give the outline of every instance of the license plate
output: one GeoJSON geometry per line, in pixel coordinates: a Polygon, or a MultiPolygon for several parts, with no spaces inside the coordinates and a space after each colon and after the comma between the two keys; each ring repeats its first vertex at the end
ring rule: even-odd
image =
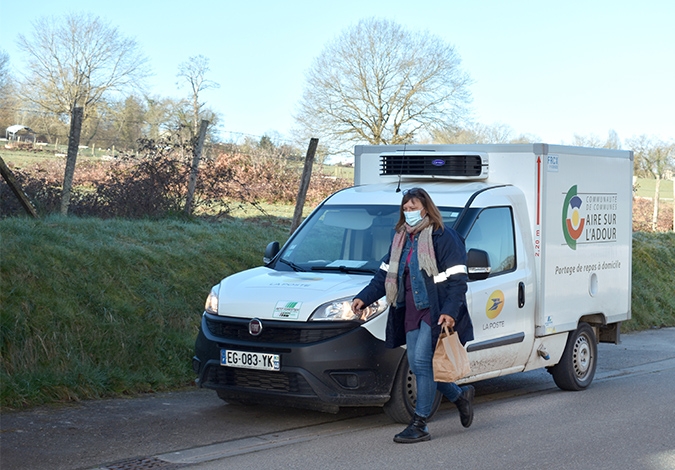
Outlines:
{"type": "Polygon", "coordinates": [[[280,371],[280,354],[275,354],[263,353],[222,349],[220,362],[222,366],[261,370],[280,371]]]}

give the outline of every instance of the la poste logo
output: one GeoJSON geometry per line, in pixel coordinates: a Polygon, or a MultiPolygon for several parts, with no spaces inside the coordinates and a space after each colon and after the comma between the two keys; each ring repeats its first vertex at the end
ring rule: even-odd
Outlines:
{"type": "Polygon", "coordinates": [[[495,319],[501,312],[503,308],[504,304],[504,293],[500,290],[494,290],[490,295],[486,304],[486,316],[490,319],[495,319]]]}

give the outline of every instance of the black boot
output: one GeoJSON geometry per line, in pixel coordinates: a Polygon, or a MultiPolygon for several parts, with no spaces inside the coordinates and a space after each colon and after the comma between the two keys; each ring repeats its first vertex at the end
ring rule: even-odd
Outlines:
{"type": "Polygon", "coordinates": [[[426,418],[420,416],[415,414],[411,422],[405,430],[395,436],[393,440],[398,443],[413,443],[430,440],[430,436],[426,422],[426,418]]]}
{"type": "Polygon", "coordinates": [[[464,387],[461,387],[462,393],[458,399],[454,402],[458,409],[459,410],[461,423],[463,427],[468,428],[472,423],[474,413],[473,408],[473,401],[475,390],[473,386],[469,385],[464,387]]]}

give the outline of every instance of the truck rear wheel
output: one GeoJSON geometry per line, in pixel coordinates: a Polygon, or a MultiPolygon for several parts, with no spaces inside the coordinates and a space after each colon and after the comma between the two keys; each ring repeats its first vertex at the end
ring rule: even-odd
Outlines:
{"type": "MultiPolygon", "coordinates": [[[[410,369],[406,354],[404,354],[398,368],[392,389],[390,400],[384,406],[384,411],[393,421],[404,424],[409,424],[415,412],[416,398],[417,393],[415,376],[410,369]]],[[[427,419],[431,419],[440,406],[443,395],[437,391],[432,407],[430,415],[427,419]]]]}
{"type": "Polygon", "coordinates": [[[577,391],[587,388],[591,383],[594,377],[597,363],[597,341],[593,329],[586,323],[581,322],[575,331],[570,333],[563,354],[559,363],[549,369],[557,386],[562,390],[577,391]]]}

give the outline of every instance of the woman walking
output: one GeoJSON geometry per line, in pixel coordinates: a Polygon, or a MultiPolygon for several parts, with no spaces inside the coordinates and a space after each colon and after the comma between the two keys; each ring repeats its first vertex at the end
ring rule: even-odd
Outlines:
{"type": "Polygon", "coordinates": [[[453,230],[444,225],[440,212],[426,191],[421,188],[414,188],[403,192],[399,219],[389,253],[385,256],[378,272],[371,281],[353,300],[352,310],[356,313],[385,295],[390,306],[386,332],[386,346],[392,348],[406,344],[410,367],[416,378],[417,398],[415,413],[409,426],[394,437],[394,441],[400,443],[412,443],[429,440],[430,436],[426,422],[430,414],[436,391],[440,391],[458,407],[462,425],[467,428],[472,424],[474,389],[472,385],[461,387],[454,383],[434,382],[432,360],[436,343],[443,325],[456,330],[463,345],[473,339],[473,326],[466,306],[467,274],[465,245],[460,236],[453,230]]]}

